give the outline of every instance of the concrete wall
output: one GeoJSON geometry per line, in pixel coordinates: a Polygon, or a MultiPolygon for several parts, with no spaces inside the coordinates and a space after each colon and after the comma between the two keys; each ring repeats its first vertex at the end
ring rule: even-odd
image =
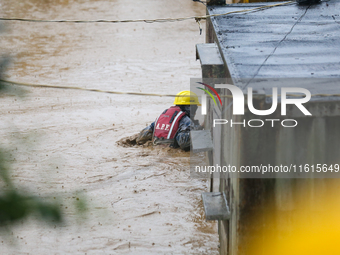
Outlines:
{"type": "MultiPolygon", "coordinates": [[[[339,163],[340,155],[338,147],[340,139],[340,104],[336,101],[330,102],[317,102],[309,103],[308,107],[314,114],[310,117],[302,117],[295,113],[295,109],[290,109],[286,118],[294,117],[299,123],[297,128],[285,128],[281,126],[258,128],[245,128],[240,126],[231,128],[225,125],[218,132],[214,131],[214,137],[222,136],[221,148],[217,148],[218,157],[210,155],[212,164],[226,165],[230,164],[239,167],[243,165],[256,165],[269,163],[273,165],[288,164],[311,164],[326,163],[330,164],[339,163]]],[[[254,179],[234,178],[214,179],[214,186],[218,185],[220,191],[226,192],[231,211],[231,219],[227,221],[219,221],[220,253],[230,255],[245,254],[245,248],[256,233],[261,233],[269,209],[271,213],[277,219],[274,227],[279,232],[289,231],[292,217],[296,212],[298,205],[301,201],[310,201],[310,210],[317,210],[317,202],[320,198],[320,194],[326,194],[328,183],[332,180],[324,179],[282,179],[275,177],[268,179],[254,179]]],[[[207,25],[206,42],[219,44],[210,20],[207,18],[207,25]]],[[[242,119],[251,119],[255,116],[248,112],[242,117],[234,117],[231,113],[232,107],[223,114],[222,118],[238,121],[242,119]]],[[[203,78],[210,78],[217,77],[222,74],[203,73],[203,78]]],[[[225,63],[223,76],[230,79],[228,67],[225,63]]],[[[224,98],[224,105],[231,103],[231,99],[224,98]]],[[[272,117],[283,119],[276,111],[272,117]]],[[[261,100],[257,102],[259,107],[267,103],[261,100]]],[[[263,245],[267,245],[264,239],[263,245]]],[[[259,119],[259,115],[254,118],[259,119]]]]}

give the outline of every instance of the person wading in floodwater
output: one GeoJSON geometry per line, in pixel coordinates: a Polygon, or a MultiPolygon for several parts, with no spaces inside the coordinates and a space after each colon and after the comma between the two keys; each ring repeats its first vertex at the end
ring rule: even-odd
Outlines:
{"type": "Polygon", "coordinates": [[[186,151],[190,150],[190,130],[200,130],[204,128],[194,118],[199,105],[200,107],[201,105],[196,94],[190,91],[181,91],[175,96],[174,105],[167,109],[152,123],[141,131],[136,140],[137,144],[144,144],[149,140],[153,140],[153,144],[170,144],[171,147],[180,148],[186,151]]]}

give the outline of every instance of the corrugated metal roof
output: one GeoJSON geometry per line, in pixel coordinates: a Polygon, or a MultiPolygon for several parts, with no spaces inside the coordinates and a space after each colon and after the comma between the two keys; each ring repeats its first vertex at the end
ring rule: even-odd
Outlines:
{"type": "MultiPolygon", "coordinates": [[[[228,68],[236,85],[239,78],[290,78],[294,77],[309,78],[340,78],[340,1],[331,0],[316,5],[306,6],[300,6],[295,3],[243,14],[234,14],[211,18],[218,40],[217,44],[220,48],[223,60],[227,63],[228,68]]],[[[209,14],[217,14],[256,7],[263,5],[268,5],[268,3],[253,3],[251,4],[235,4],[224,6],[216,6],[208,7],[209,14]]],[[[337,86],[317,91],[323,93],[328,92],[338,93],[337,86]]]]}

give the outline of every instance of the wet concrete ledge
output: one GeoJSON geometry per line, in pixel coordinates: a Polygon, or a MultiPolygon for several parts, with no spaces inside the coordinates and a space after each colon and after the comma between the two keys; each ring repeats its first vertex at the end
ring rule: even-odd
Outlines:
{"type": "MultiPolygon", "coordinates": [[[[295,3],[257,11],[250,12],[246,14],[233,14],[211,18],[214,32],[214,41],[218,44],[223,60],[228,68],[235,84],[242,78],[276,78],[299,77],[310,78],[340,77],[340,51],[340,18],[339,14],[340,2],[335,0],[330,0],[316,5],[306,6],[301,6],[295,3]]],[[[214,6],[208,7],[208,14],[219,14],[234,11],[248,9],[275,3],[254,3],[250,4],[234,4],[222,6],[214,6]]]]}

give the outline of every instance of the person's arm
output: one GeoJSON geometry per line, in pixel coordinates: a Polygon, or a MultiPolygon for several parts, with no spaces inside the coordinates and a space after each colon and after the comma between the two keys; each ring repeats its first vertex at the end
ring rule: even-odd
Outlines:
{"type": "Polygon", "coordinates": [[[180,131],[176,136],[176,141],[179,147],[184,150],[186,151],[190,150],[191,143],[190,142],[190,131],[180,131]]]}
{"type": "Polygon", "coordinates": [[[152,140],[152,138],[154,127],[154,122],[152,123],[141,131],[138,136],[136,140],[137,144],[141,145],[145,143],[149,140],[152,140]]]}
{"type": "Polygon", "coordinates": [[[190,150],[191,143],[190,134],[190,130],[198,130],[203,128],[199,125],[195,125],[195,124],[188,116],[184,116],[180,121],[178,130],[175,138],[177,143],[180,148],[186,151],[190,150]]]}

